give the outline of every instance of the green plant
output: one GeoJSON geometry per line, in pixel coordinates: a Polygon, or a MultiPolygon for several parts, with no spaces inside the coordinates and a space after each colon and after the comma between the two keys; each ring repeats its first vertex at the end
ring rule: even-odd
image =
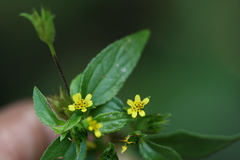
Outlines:
{"type": "Polygon", "coordinates": [[[40,39],[46,43],[49,47],[53,58],[65,85],[65,90],[60,88],[60,94],[46,97],[41,93],[37,87],[34,87],[33,95],[34,107],[41,122],[53,129],[55,133],[60,135],[47,149],[41,158],[42,160],[57,159],[79,160],[88,158],[89,159],[114,160],[118,159],[114,143],[122,143],[122,153],[126,151],[129,146],[137,146],[143,158],[149,160],[168,160],[197,159],[205,157],[230,145],[240,139],[240,135],[230,136],[208,136],[189,132],[184,130],[176,131],[172,133],[165,134],[161,134],[162,126],[168,122],[168,117],[172,114],[157,114],[149,115],[144,112],[145,105],[151,108],[150,97],[146,97],[142,101],[140,95],[135,95],[134,100],[127,100],[127,105],[116,97],[117,94],[136,65],[146,44],[150,34],[149,30],[144,30],[125,37],[111,44],[99,53],[88,65],[85,70],[74,78],[69,88],[57,59],[53,43],[55,35],[53,16],[50,11],[42,8],[40,15],[35,9],[31,15],[24,13],[20,14],[31,21],[40,39]],[[123,141],[122,135],[126,138],[123,141]]]}

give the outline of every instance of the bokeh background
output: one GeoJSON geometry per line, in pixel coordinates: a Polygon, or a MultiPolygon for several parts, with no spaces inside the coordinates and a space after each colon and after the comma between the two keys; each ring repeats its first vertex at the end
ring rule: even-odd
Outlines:
{"type": "MultiPolygon", "coordinates": [[[[81,72],[92,58],[110,43],[124,36],[145,28],[151,29],[152,34],[138,65],[118,95],[122,99],[133,98],[136,93],[144,97],[151,95],[151,103],[146,106],[147,113],[172,113],[171,122],[163,132],[169,132],[178,129],[184,129],[205,134],[232,135],[240,132],[240,103],[239,99],[240,93],[240,16],[240,1],[234,0],[223,1],[219,0],[203,1],[191,1],[183,0],[179,1],[165,0],[119,0],[115,1],[109,0],[73,0],[69,1],[65,0],[1,0],[0,5],[0,74],[1,78],[0,85],[0,106],[19,99],[32,96],[32,90],[35,85],[46,95],[57,93],[59,87],[62,83],[46,45],[39,40],[32,26],[28,20],[18,15],[23,12],[31,12],[32,8],[39,9],[41,5],[49,7],[56,16],[55,23],[57,33],[55,45],[58,56],[68,82],[81,72]]],[[[239,153],[240,141],[224,150],[204,160],[224,160],[228,159],[235,160],[240,159],[239,153]]]]}

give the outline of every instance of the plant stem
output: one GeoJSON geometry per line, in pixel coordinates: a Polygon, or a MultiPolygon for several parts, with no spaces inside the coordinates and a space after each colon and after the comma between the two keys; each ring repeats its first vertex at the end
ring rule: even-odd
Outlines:
{"type": "Polygon", "coordinates": [[[52,43],[48,43],[49,48],[51,52],[53,59],[57,68],[61,78],[62,78],[63,81],[65,86],[68,93],[69,95],[70,92],[69,87],[66,80],[60,65],[56,54],[55,49],[52,43]]]}

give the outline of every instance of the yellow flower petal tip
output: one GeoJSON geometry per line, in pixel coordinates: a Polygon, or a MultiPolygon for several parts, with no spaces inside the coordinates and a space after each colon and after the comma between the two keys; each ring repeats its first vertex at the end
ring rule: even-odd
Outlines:
{"type": "Polygon", "coordinates": [[[75,111],[75,106],[73,105],[69,105],[68,107],[70,111],[75,111]]]}
{"type": "Polygon", "coordinates": [[[146,115],[144,109],[145,105],[149,103],[150,99],[148,98],[144,98],[142,101],[140,95],[136,95],[134,99],[134,101],[133,101],[129,99],[128,98],[127,103],[131,108],[130,107],[127,111],[127,113],[132,115],[132,118],[136,118],[138,114],[138,112],[140,116],[143,117],[146,115]]]}
{"type": "Polygon", "coordinates": [[[82,112],[86,112],[88,107],[91,107],[93,104],[92,99],[91,101],[92,95],[90,94],[88,94],[85,99],[83,99],[81,94],[79,93],[77,93],[73,95],[72,98],[74,102],[73,104],[68,106],[68,107],[70,111],[81,110],[82,112]]]}
{"type": "Polygon", "coordinates": [[[122,153],[123,153],[127,150],[127,146],[126,145],[122,146],[121,154],[122,153]]]}

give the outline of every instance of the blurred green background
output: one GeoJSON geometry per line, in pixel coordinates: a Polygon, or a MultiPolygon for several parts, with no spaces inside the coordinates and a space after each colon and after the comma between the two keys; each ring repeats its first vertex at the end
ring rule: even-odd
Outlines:
{"type": "MultiPolygon", "coordinates": [[[[205,134],[232,135],[240,132],[240,108],[239,104],[240,88],[240,11],[240,1],[234,0],[223,1],[219,0],[205,1],[190,1],[184,0],[180,1],[162,0],[123,0],[119,1],[103,0],[94,0],[90,1],[84,0],[21,0],[0,0],[0,18],[1,22],[0,29],[0,48],[1,56],[0,60],[1,90],[1,106],[18,99],[32,96],[32,90],[35,85],[46,95],[57,93],[59,87],[62,83],[54,64],[47,46],[39,40],[32,26],[28,20],[19,16],[21,12],[31,12],[32,7],[39,10],[41,5],[49,7],[56,16],[55,23],[57,33],[55,45],[58,56],[68,82],[81,72],[92,58],[110,43],[122,37],[145,28],[149,28],[152,34],[138,65],[118,95],[122,99],[133,98],[135,94],[141,94],[142,98],[151,95],[151,103],[146,106],[147,113],[172,113],[171,122],[163,132],[168,132],[178,129],[184,129],[205,134]]],[[[224,160],[228,159],[235,160],[240,159],[239,153],[240,141],[226,149],[204,160],[224,160]]]]}

